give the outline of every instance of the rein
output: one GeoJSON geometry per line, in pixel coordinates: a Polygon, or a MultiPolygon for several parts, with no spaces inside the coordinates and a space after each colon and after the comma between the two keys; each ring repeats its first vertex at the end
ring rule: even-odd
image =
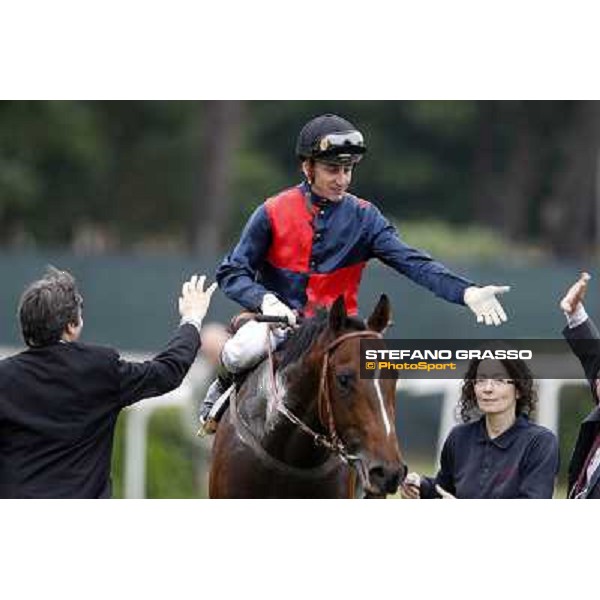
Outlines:
{"type": "Polygon", "coordinates": [[[344,334],[332,341],[325,349],[322,362],[319,389],[317,401],[317,408],[319,421],[327,433],[323,434],[317,433],[286,407],[282,397],[277,388],[274,376],[273,359],[270,344],[268,344],[269,367],[272,388],[276,397],[276,409],[289,420],[300,428],[303,432],[312,437],[315,444],[324,447],[341,458],[344,462],[349,463],[358,461],[359,457],[348,452],[337,432],[334,419],[328,380],[328,374],[330,367],[330,359],[334,352],[346,341],[357,338],[370,338],[381,339],[382,335],[376,331],[355,331],[344,334]]]}

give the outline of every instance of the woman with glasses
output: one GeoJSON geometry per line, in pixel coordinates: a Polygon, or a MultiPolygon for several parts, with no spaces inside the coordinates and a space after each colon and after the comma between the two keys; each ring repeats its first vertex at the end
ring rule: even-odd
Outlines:
{"type": "Polygon", "coordinates": [[[474,360],[470,364],[464,380],[458,410],[463,424],[456,426],[450,433],[443,446],[440,469],[434,479],[410,472],[402,488],[402,497],[410,498],[552,498],[559,462],[558,443],[555,435],[549,430],[530,421],[529,417],[535,408],[536,398],[531,371],[522,359],[508,360],[474,360]]]}

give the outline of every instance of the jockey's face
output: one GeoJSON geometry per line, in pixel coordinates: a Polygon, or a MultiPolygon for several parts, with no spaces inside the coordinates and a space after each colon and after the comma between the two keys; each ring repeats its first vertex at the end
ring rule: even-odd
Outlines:
{"type": "Polygon", "coordinates": [[[351,182],[353,165],[339,165],[314,161],[305,161],[302,166],[304,174],[311,186],[314,193],[322,197],[332,201],[339,201],[346,192],[351,182]]]}

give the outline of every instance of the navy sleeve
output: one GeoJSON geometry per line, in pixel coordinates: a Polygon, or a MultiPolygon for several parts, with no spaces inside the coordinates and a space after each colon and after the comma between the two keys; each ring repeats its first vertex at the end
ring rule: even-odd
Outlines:
{"type": "Polygon", "coordinates": [[[550,430],[545,430],[534,437],[520,466],[519,473],[520,484],[518,494],[519,498],[551,499],[553,495],[555,479],[559,469],[559,457],[558,442],[556,437],[550,430]]]}
{"type": "Polygon", "coordinates": [[[372,215],[370,221],[372,235],[371,240],[371,255],[410,279],[416,283],[430,290],[436,295],[454,303],[464,305],[463,296],[466,288],[476,284],[455,274],[440,263],[434,260],[426,253],[420,250],[409,246],[401,240],[396,230],[375,206],[371,206],[372,215]]]}
{"type": "Polygon", "coordinates": [[[255,211],[244,228],[240,240],[232,252],[226,256],[217,270],[216,278],[220,288],[228,297],[248,309],[254,311],[259,310],[263,296],[268,291],[256,281],[257,273],[265,258],[271,242],[271,228],[264,204],[261,204],[255,211]]]}
{"type": "Polygon", "coordinates": [[[455,495],[456,491],[453,474],[455,469],[454,466],[454,438],[453,431],[451,431],[443,445],[440,462],[440,469],[435,478],[422,477],[421,481],[420,492],[421,498],[426,499],[436,499],[441,498],[434,486],[438,485],[451,494],[455,495]]]}
{"type": "Polygon", "coordinates": [[[179,387],[192,364],[200,347],[200,337],[195,325],[185,324],[179,327],[175,335],[163,351],[150,360],[142,362],[134,362],[118,359],[119,394],[122,406],[126,406],[146,398],[162,395],[179,387]]]}

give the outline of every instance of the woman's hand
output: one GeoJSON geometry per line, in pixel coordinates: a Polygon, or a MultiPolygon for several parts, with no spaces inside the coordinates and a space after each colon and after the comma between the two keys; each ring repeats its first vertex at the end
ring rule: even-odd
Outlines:
{"type": "Polygon", "coordinates": [[[419,474],[414,472],[410,472],[412,473],[407,474],[403,483],[400,489],[401,493],[401,497],[405,499],[420,499],[420,488],[421,478],[419,474]]]}

